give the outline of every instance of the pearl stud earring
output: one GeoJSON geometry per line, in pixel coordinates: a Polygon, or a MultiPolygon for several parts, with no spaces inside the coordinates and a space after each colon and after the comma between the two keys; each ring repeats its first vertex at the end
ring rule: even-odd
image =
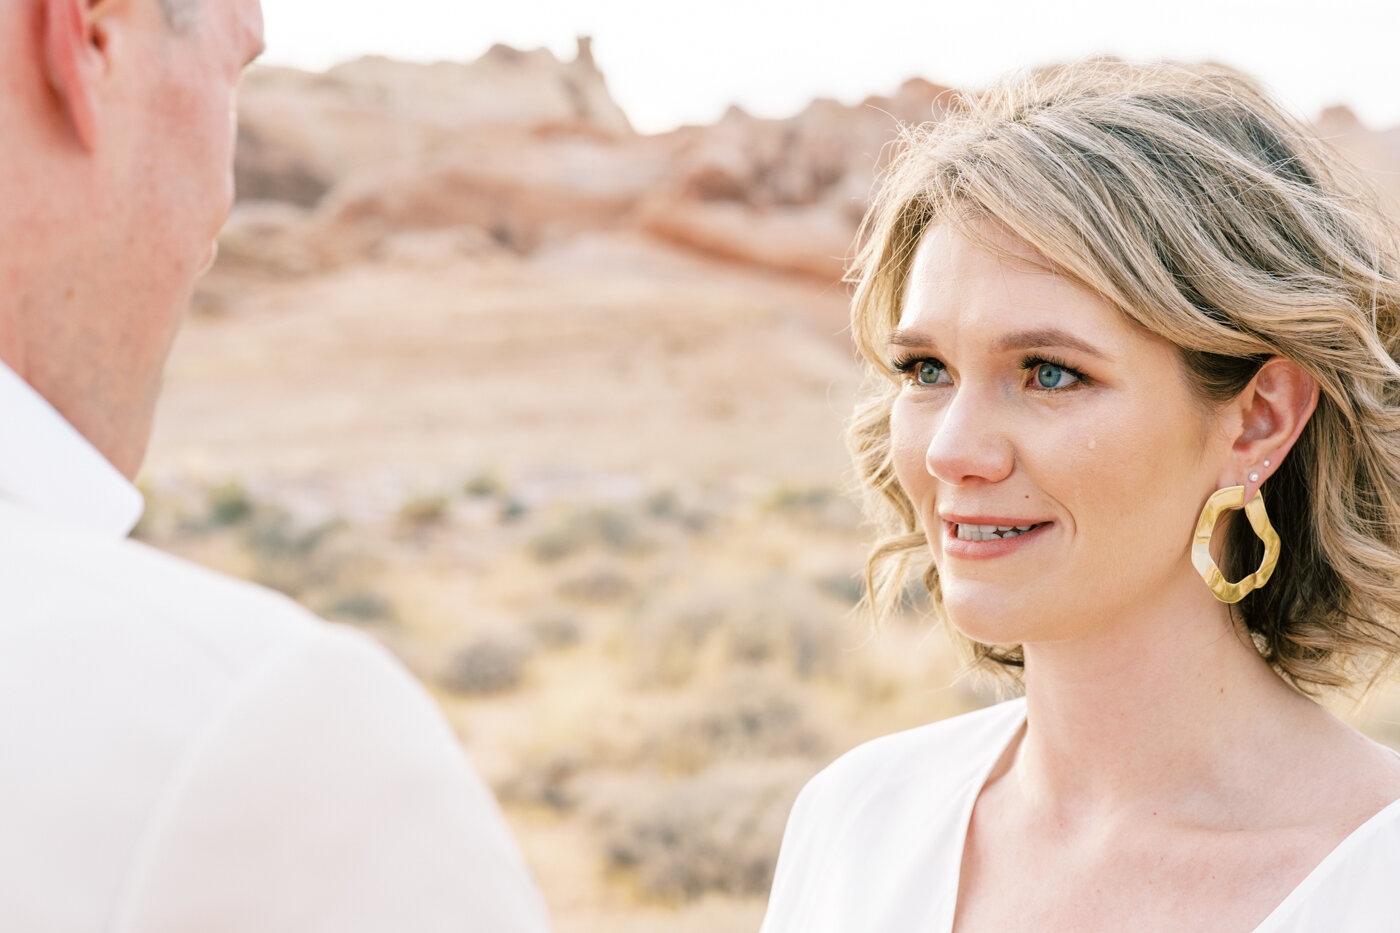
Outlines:
{"type": "Polygon", "coordinates": [[[1249,474],[1249,482],[1258,482],[1259,478],[1259,474],[1257,472],[1253,472],[1249,474]]]}
{"type": "Polygon", "coordinates": [[[1264,468],[1265,466],[1266,468],[1271,466],[1271,462],[1268,458],[1263,461],[1264,468]]]}

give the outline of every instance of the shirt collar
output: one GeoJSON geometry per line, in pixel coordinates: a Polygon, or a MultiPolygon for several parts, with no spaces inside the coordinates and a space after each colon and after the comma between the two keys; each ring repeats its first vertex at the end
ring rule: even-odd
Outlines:
{"type": "Polygon", "coordinates": [[[11,500],[24,508],[104,536],[124,538],[137,523],[145,506],[141,493],[101,453],[54,409],[52,405],[4,363],[0,361],[0,498],[11,500]]]}

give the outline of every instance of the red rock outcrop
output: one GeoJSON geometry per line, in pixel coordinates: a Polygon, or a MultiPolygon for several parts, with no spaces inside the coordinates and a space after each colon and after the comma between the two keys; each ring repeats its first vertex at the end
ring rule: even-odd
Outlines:
{"type": "Polygon", "coordinates": [[[1333,106],[1325,109],[1314,124],[1315,130],[1353,165],[1358,168],[1384,201],[1390,211],[1400,218],[1400,128],[1385,132],[1377,132],[1367,128],[1352,110],[1344,106],[1333,106]]]}
{"type": "MultiPolygon", "coordinates": [[[[315,75],[268,67],[253,71],[243,89],[237,175],[242,198],[299,204],[310,211],[254,211],[226,233],[228,259],[282,274],[361,261],[408,259],[415,263],[496,250],[525,253],[584,232],[631,230],[708,256],[833,282],[840,278],[878,173],[898,146],[899,126],[940,119],[964,99],[959,92],[918,78],[907,81],[891,95],[869,98],[854,107],[822,98],[788,119],[758,119],[734,107],[712,126],[690,126],[659,136],[638,136],[610,95],[585,38],[572,62],[562,62],[547,50],[519,51],[498,45],[473,62],[417,65],[367,57],[315,75]]],[[[1343,107],[1323,112],[1317,129],[1363,170],[1400,214],[1400,131],[1374,133],[1343,107]]]]}
{"type": "Polygon", "coordinates": [[[563,63],[546,49],[522,52],[498,45],[473,62],[418,65],[371,57],[340,65],[320,75],[279,68],[257,68],[248,75],[240,92],[241,133],[235,168],[242,198],[277,199],[308,205],[357,170],[409,164],[466,149],[483,135],[502,131],[583,136],[599,140],[626,140],[635,136],[624,113],[612,99],[592,57],[588,38],[580,38],[577,58],[563,63]]]}

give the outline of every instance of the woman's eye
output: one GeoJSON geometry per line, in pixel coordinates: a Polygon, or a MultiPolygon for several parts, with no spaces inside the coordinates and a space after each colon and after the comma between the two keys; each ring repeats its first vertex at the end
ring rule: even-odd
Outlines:
{"type": "Polygon", "coordinates": [[[1033,386],[1042,389],[1058,389],[1065,388],[1078,382],[1079,378],[1076,374],[1064,367],[1049,363],[1042,363],[1034,367],[1033,378],[1033,386]]]}
{"type": "Polygon", "coordinates": [[[924,360],[916,363],[914,370],[914,379],[919,385],[931,386],[943,381],[943,376],[945,372],[945,367],[936,361],[924,360]]]}

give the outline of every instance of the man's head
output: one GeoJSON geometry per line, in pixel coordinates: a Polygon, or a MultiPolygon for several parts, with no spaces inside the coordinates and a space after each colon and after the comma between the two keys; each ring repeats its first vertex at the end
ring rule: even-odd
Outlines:
{"type": "Polygon", "coordinates": [[[199,9],[203,4],[204,0],[159,0],[162,10],[171,29],[181,34],[187,34],[193,27],[199,9]]]}
{"type": "Polygon", "coordinates": [[[148,441],[160,374],[196,278],[212,258],[214,239],[231,206],[235,89],[244,66],[262,49],[260,0],[14,0],[0,8],[0,132],[6,141],[0,167],[0,358],[38,390],[120,470],[134,477],[148,441]]]}

